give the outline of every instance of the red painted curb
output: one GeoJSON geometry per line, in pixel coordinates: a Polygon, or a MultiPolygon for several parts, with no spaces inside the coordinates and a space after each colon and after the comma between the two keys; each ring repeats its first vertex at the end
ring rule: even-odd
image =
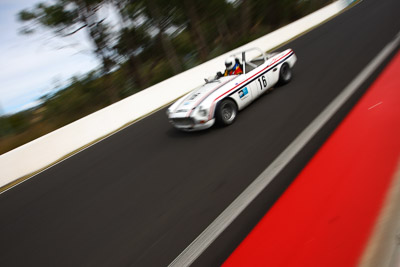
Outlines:
{"type": "Polygon", "coordinates": [[[400,54],[399,52],[359,102],[271,209],[222,266],[355,266],[361,256],[372,230],[391,182],[400,154],[400,54]]]}

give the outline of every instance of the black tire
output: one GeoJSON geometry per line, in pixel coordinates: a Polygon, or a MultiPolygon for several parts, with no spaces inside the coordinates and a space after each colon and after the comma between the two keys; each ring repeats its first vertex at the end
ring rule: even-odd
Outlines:
{"type": "Polygon", "coordinates": [[[283,85],[289,83],[292,78],[292,71],[288,63],[283,63],[280,69],[279,82],[280,85],[283,85]]]}
{"type": "Polygon", "coordinates": [[[233,123],[235,120],[237,116],[237,112],[238,112],[236,104],[233,100],[229,99],[225,99],[220,102],[217,107],[216,112],[216,120],[219,125],[223,126],[227,126],[233,123]]]}

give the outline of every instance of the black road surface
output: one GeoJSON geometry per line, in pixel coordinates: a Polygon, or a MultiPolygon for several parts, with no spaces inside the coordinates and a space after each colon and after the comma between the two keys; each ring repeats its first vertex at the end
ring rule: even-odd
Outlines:
{"type": "MultiPolygon", "coordinates": [[[[182,133],[175,130],[170,126],[163,110],[127,128],[51,168],[16,187],[0,195],[0,266],[166,266],[206,228],[343,89],[383,48],[400,30],[400,0],[364,0],[359,4],[325,24],[285,46],[293,48],[298,58],[292,82],[267,94],[240,113],[236,123],[226,128],[213,128],[204,132],[182,133]]],[[[345,106],[275,180],[237,221],[196,261],[197,265],[219,265],[289,184],[365,90],[377,74],[376,72],[345,106]]]]}

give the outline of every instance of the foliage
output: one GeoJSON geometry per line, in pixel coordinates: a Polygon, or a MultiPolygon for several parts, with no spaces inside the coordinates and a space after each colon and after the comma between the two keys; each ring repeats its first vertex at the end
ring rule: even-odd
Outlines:
{"type": "Polygon", "coordinates": [[[218,0],[203,1],[199,0],[55,0],[37,4],[30,9],[20,11],[17,16],[24,27],[21,33],[30,34],[40,31],[51,32],[55,38],[66,38],[84,30],[93,46],[92,53],[100,59],[102,64],[98,71],[89,73],[81,77],[72,77],[68,86],[42,97],[40,105],[35,108],[14,114],[0,117],[0,154],[65,125],[121,99],[214,57],[252,40],[305,15],[327,4],[330,0],[238,0],[234,1],[218,0]],[[106,8],[113,10],[117,17],[117,25],[111,25],[102,11],[106,8]]]}

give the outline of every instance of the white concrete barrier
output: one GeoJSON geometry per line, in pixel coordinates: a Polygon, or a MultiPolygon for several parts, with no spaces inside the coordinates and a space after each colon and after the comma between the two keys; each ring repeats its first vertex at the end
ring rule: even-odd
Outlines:
{"type": "Polygon", "coordinates": [[[157,84],[116,103],[65,126],[15,149],[0,156],[0,187],[8,184],[19,178],[33,173],[54,163],[68,154],[92,142],[109,134],[125,125],[162,107],[200,85],[204,82],[204,78],[224,70],[224,59],[229,55],[250,47],[258,47],[266,51],[271,49],[285,42],[315,26],[339,12],[348,5],[347,0],[339,0],[303,18],[254,41],[182,73],[157,84]]]}

